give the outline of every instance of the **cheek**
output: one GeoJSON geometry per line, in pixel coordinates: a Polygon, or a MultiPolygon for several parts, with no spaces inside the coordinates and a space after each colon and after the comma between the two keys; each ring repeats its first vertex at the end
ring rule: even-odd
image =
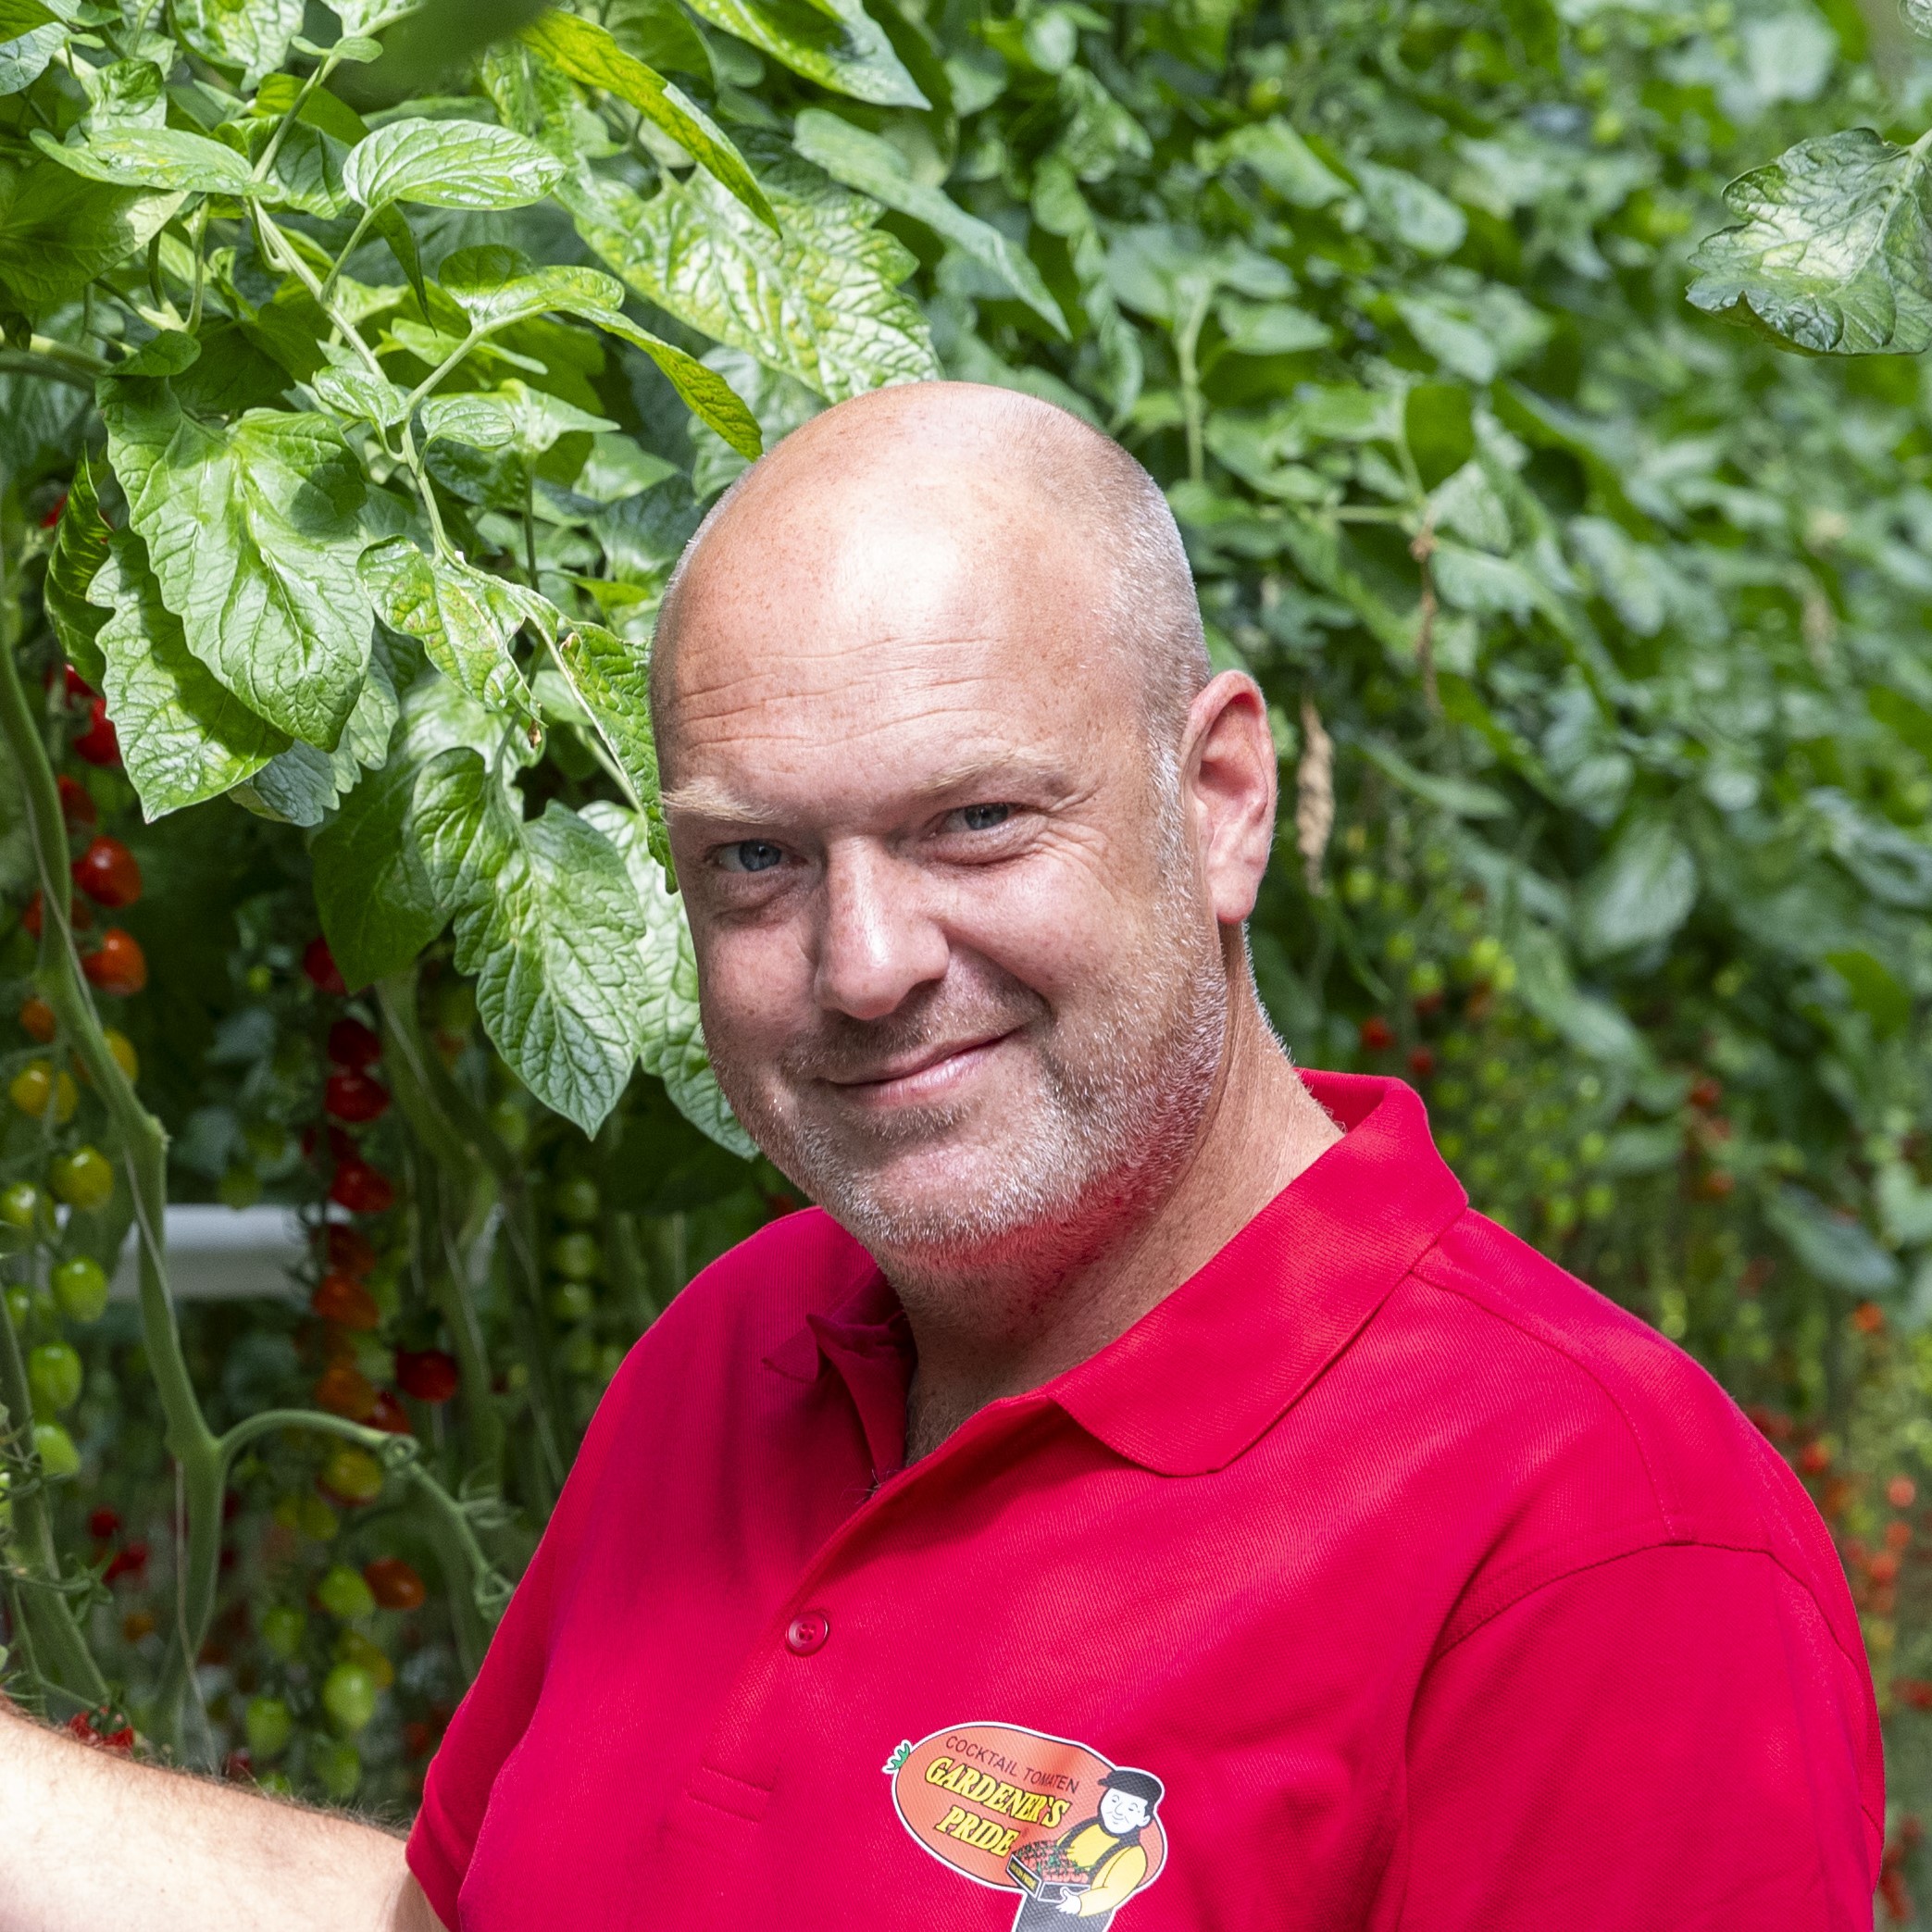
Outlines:
{"type": "Polygon", "coordinates": [[[1126,866],[1103,865],[1098,855],[1084,853],[1055,854],[987,875],[958,892],[949,920],[954,945],[977,954],[1055,1004],[1078,996],[1083,988],[1110,985],[1143,954],[1155,921],[1149,884],[1126,866]]]}
{"type": "Polygon", "coordinates": [[[812,967],[790,926],[718,925],[692,932],[699,966],[702,1020],[707,1041],[725,1042],[727,1052],[741,1059],[765,1059],[812,1023],[812,967]]]}

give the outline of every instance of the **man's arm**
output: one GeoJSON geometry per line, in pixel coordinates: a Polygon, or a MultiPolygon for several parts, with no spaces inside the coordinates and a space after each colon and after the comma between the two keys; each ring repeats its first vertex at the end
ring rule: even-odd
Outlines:
{"type": "Polygon", "coordinates": [[[1640,1550],[1558,1577],[1481,1625],[1435,1663],[1412,1718],[1403,1932],[1542,1932],[1555,1925],[1622,1932],[1869,1932],[1883,1819],[1882,1767],[1865,1662],[1846,1652],[1807,1586],[1759,1551],[1681,1544],[1640,1550]]]}
{"type": "Polygon", "coordinates": [[[261,1932],[440,1932],[440,1923],[405,1864],[402,1840],[350,1819],[273,1801],[238,1789],[135,1763],[36,1725],[0,1701],[0,1932],[93,1932],[104,1926],[139,1926],[143,1932],[204,1932],[217,1925],[261,1932]]]}

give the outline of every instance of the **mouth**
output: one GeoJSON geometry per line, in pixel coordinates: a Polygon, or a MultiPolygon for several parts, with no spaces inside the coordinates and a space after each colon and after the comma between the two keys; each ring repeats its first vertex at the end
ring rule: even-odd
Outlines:
{"type": "Polygon", "coordinates": [[[929,1103],[946,1095],[978,1070],[1017,1028],[1008,1029],[927,1049],[864,1076],[829,1078],[826,1082],[844,1097],[869,1109],[929,1103]]]}

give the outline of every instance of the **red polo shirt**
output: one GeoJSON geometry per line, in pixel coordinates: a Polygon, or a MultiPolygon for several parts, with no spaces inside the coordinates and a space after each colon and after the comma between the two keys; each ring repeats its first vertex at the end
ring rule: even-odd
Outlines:
{"type": "Polygon", "coordinates": [[[1121,1917],[1119,1932],[1739,1928],[1869,1931],[1884,1809],[1879,1730],[1854,1614],[1831,1544],[1797,1480],[1712,1380],[1680,1351],[1474,1212],[1433,1149],[1418,1099],[1396,1082],[1309,1076],[1346,1136],[1127,1335],[1054,1383],[986,1407],[929,1458],[901,1469],[907,1344],[897,1303],[864,1251],[819,1212],[781,1220],[707,1269],[637,1346],[600,1408],[551,1527],[431,1769],[408,1857],[438,1913],[465,1932],[874,1927],[983,1932],[1121,1917]]]}

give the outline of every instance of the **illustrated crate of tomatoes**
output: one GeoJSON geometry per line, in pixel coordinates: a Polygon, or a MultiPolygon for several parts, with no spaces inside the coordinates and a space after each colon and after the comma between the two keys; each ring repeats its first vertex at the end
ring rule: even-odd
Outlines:
{"type": "Polygon", "coordinates": [[[1028,1892],[1045,1899],[1066,1897],[1086,1890],[1091,1876],[1088,1870],[1070,1860],[1056,1842],[1050,1840],[1039,1840],[1016,1850],[1009,1858],[1008,1874],[1028,1892]]]}

